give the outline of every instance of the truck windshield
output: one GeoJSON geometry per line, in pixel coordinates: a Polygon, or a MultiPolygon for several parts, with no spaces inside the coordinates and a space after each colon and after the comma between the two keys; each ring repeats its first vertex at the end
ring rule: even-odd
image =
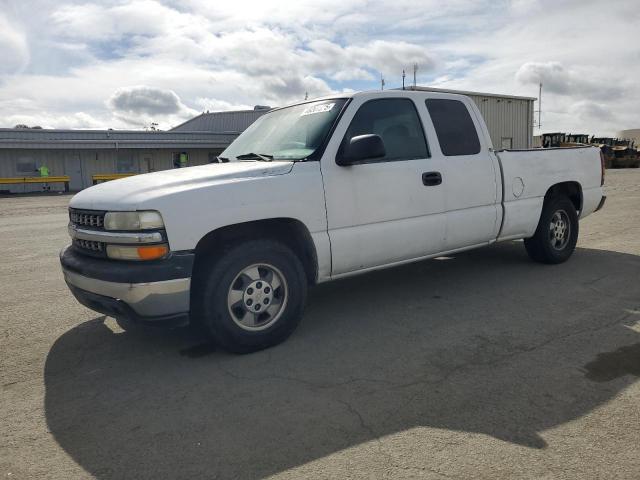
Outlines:
{"type": "Polygon", "coordinates": [[[324,142],[346,100],[342,98],[312,102],[287,107],[270,112],[259,118],[236,139],[219,157],[236,161],[248,159],[255,160],[265,159],[282,160],[302,160],[313,154],[324,142]]]}

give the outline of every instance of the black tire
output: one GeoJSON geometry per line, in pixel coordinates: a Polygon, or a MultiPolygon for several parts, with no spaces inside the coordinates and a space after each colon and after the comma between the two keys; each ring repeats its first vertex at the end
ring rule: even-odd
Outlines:
{"type": "Polygon", "coordinates": [[[576,210],[570,199],[565,196],[555,196],[549,198],[545,201],[537,228],[533,237],[524,240],[525,247],[530,258],[538,262],[548,264],[559,264],[569,259],[575,249],[579,231],[579,223],[576,210]],[[561,240],[555,237],[556,230],[552,226],[552,220],[557,227],[566,224],[565,235],[561,240]],[[563,222],[554,222],[560,218],[563,222]]]}
{"type": "MultiPolygon", "coordinates": [[[[243,242],[234,246],[212,261],[208,268],[196,280],[193,293],[192,312],[197,326],[212,338],[214,342],[225,350],[236,353],[249,353],[270,347],[282,342],[290,336],[300,321],[303,313],[307,291],[307,278],[301,261],[288,247],[274,240],[253,240],[243,242]],[[255,265],[273,267],[273,270],[257,267],[261,276],[276,275],[281,279],[280,286],[272,290],[272,307],[277,303],[276,295],[280,295],[281,307],[273,317],[257,320],[267,315],[266,311],[258,313],[253,312],[256,327],[241,326],[242,319],[238,319],[240,307],[245,308],[244,299],[236,309],[228,305],[228,299],[232,292],[244,291],[245,297],[250,288],[243,282],[250,282],[249,277],[240,274],[246,269],[255,265]],[[265,325],[258,325],[261,321],[265,325]]],[[[261,301],[254,304],[254,308],[264,300],[261,296],[261,301]]],[[[269,289],[264,285],[263,292],[269,289]]],[[[265,285],[269,285],[265,279],[265,285]]]]}

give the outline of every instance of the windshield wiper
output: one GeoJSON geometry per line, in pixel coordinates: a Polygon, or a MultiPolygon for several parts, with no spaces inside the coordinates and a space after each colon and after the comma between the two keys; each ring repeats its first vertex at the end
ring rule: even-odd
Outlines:
{"type": "Polygon", "coordinates": [[[216,156],[216,163],[228,163],[229,161],[229,159],[225,157],[216,156]]]}
{"type": "Polygon", "coordinates": [[[241,160],[254,160],[270,162],[273,160],[273,155],[254,153],[247,153],[245,154],[238,155],[237,154],[236,159],[241,160]]]}

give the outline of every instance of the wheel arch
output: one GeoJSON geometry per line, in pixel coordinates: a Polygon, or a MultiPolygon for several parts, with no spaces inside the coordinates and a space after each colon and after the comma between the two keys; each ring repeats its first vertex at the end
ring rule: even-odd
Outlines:
{"type": "Polygon", "coordinates": [[[299,258],[303,265],[307,279],[309,284],[316,284],[318,272],[318,264],[316,248],[310,233],[305,224],[299,220],[287,217],[279,217],[277,218],[263,219],[224,226],[209,232],[200,239],[196,246],[193,278],[197,281],[199,274],[205,269],[207,262],[200,261],[204,258],[215,259],[236,244],[243,241],[268,238],[279,241],[288,246],[299,258]]]}
{"type": "Polygon", "coordinates": [[[551,197],[562,195],[567,196],[573,204],[579,215],[582,210],[583,204],[583,195],[582,188],[579,182],[575,181],[568,181],[566,182],[562,182],[552,185],[546,192],[544,199],[546,203],[551,197]]]}

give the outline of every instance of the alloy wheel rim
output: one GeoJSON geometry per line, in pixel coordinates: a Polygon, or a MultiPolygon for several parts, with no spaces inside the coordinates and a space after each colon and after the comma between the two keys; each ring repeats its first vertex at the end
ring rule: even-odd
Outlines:
{"type": "Polygon", "coordinates": [[[558,210],[552,215],[549,227],[549,238],[552,248],[558,251],[563,250],[568,245],[571,233],[571,227],[568,215],[565,210],[558,210]]]}
{"type": "Polygon", "coordinates": [[[227,295],[227,306],[232,319],[240,328],[251,331],[263,330],[270,327],[283,315],[288,299],[288,286],[285,278],[281,271],[272,265],[264,263],[250,265],[239,272],[231,283],[227,295]]]}

